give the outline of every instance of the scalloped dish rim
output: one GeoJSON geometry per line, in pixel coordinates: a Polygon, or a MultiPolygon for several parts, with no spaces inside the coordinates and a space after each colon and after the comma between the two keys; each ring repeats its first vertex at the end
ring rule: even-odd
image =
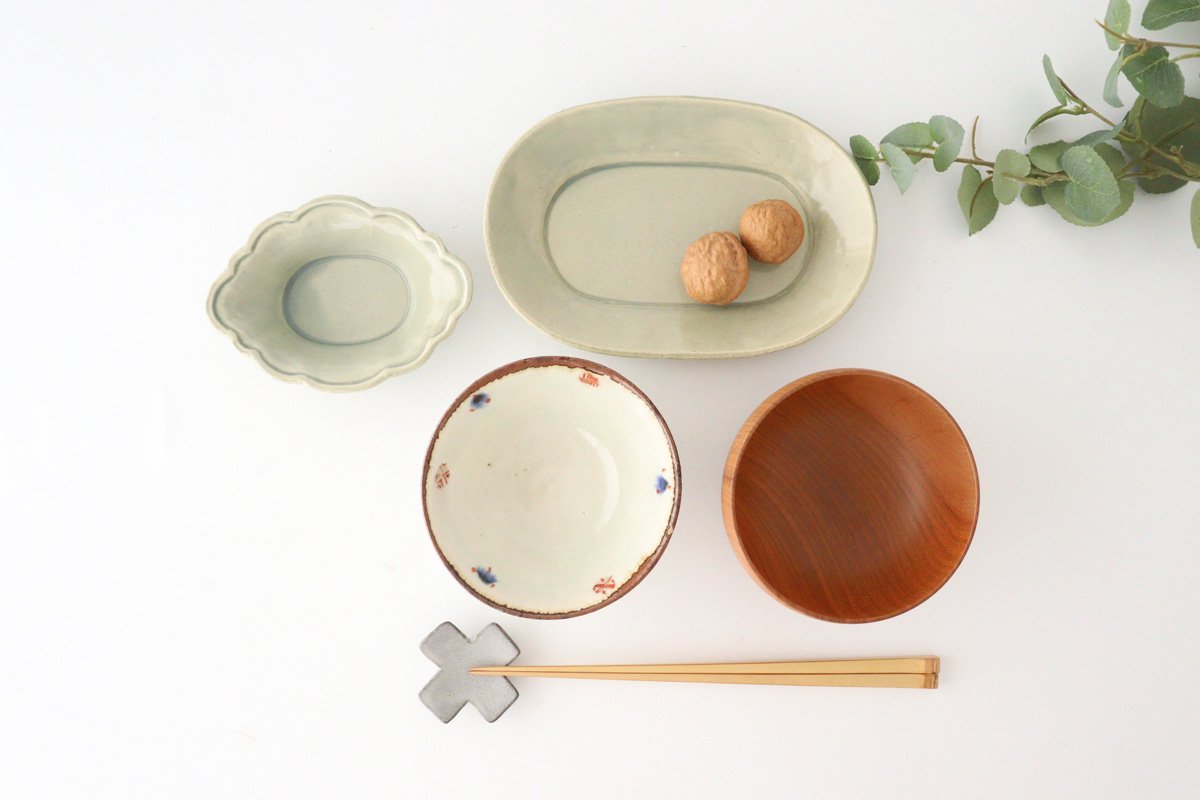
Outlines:
{"type": "Polygon", "coordinates": [[[286,382],[303,383],[321,390],[333,392],[349,392],[370,388],[392,377],[414,371],[426,362],[438,344],[448,338],[473,298],[473,282],[471,271],[463,261],[449,252],[440,237],[422,227],[411,215],[394,208],[375,206],[351,195],[325,195],[309,201],[294,210],[277,213],[256,226],[245,244],[233,254],[226,269],[215,280],[209,292],[206,304],[207,313],[214,326],[232,340],[237,349],[250,356],[266,371],[274,377],[286,382]],[[349,383],[332,383],[308,372],[288,372],[276,367],[261,349],[246,343],[243,332],[222,319],[216,307],[218,296],[242,270],[244,264],[255,252],[263,236],[272,228],[297,221],[316,208],[335,205],[348,206],[364,213],[369,217],[391,217],[412,231],[416,239],[433,245],[438,261],[456,271],[462,280],[463,290],[457,304],[451,307],[444,328],[426,340],[420,353],[414,358],[399,364],[385,364],[369,376],[349,383]]]}

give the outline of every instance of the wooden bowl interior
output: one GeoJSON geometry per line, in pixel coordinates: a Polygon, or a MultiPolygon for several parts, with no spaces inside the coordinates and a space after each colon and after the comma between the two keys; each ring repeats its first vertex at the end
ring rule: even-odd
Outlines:
{"type": "Polygon", "coordinates": [[[770,594],[793,608],[819,618],[843,622],[872,622],[909,610],[936,592],[956,569],[971,542],[978,511],[978,482],[974,460],[965,438],[949,413],[928,394],[895,376],[860,370],[839,370],[803,378],[773,395],[751,416],[737,437],[728,463],[723,501],[730,538],[746,568],[770,594]]]}

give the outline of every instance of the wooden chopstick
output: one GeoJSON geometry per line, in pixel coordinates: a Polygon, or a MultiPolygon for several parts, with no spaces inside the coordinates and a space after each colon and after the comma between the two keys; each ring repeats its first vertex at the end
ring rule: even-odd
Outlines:
{"type": "Polygon", "coordinates": [[[570,679],[582,679],[729,684],[853,687],[910,688],[937,688],[938,673],[839,673],[835,674],[723,673],[648,673],[526,671],[507,673],[501,668],[477,668],[471,670],[471,674],[570,679]]]}
{"type": "Polygon", "coordinates": [[[726,663],[628,665],[550,665],[536,666],[512,665],[497,667],[476,667],[470,671],[477,674],[519,675],[526,672],[539,672],[570,673],[575,672],[598,673],[668,673],[672,674],[687,673],[792,674],[823,674],[934,673],[940,670],[940,659],[936,657],[907,657],[903,658],[872,658],[864,659],[726,663]]]}
{"type": "Polygon", "coordinates": [[[529,666],[500,666],[471,668],[471,674],[513,677],[541,677],[552,678],[773,685],[914,688],[937,688],[940,660],[936,657],[917,657],[826,661],[762,662],[714,664],[529,666]]]}

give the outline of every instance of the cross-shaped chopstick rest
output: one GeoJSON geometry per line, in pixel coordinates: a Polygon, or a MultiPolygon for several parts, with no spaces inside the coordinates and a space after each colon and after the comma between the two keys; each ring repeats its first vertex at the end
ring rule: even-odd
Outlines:
{"type": "Polygon", "coordinates": [[[487,625],[473,640],[468,640],[457,627],[447,621],[438,626],[421,643],[421,651],[441,669],[420,692],[420,700],[440,719],[446,723],[453,719],[466,703],[470,702],[489,723],[497,720],[518,697],[518,692],[506,678],[472,674],[471,669],[479,666],[508,665],[519,655],[519,649],[498,624],[487,625]]]}
{"type": "Polygon", "coordinates": [[[935,656],[838,660],[693,664],[633,665],[511,666],[520,650],[496,623],[489,625],[471,642],[454,626],[446,621],[431,633],[420,646],[423,652],[442,668],[421,693],[421,700],[445,723],[470,701],[489,722],[496,720],[519,696],[507,677],[542,677],[587,679],[752,684],[769,685],[910,688],[937,688],[941,661],[935,656]]]}

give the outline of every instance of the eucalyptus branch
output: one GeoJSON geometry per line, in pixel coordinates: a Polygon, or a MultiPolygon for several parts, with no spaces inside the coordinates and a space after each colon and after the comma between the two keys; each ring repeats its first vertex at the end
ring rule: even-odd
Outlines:
{"type": "MultiPolygon", "coordinates": [[[[980,156],[977,144],[979,117],[975,117],[968,133],[959,122],[942,115],[900,125],[881,138],[878,146],[864,136],[850,138],[853,157],[870,185],[877,183],[885,167],[902,193],[909,188],[921,161],[930,161],[939,173],[961,164],[957,198],[971,235],[990,224],[1000,207],[1020,199],[1028,206],[1046,205],[1072,224],[1087,226],[1101,225],[1124,215],[1136,196],[1135,185],[1154,193],[1168,193],[1190,183],[1200,183],[1200,99],[1185,95],[1185,78],[1178,62],[1200,57],[1200,44],[1154,40],[1127,32],[1133,13],[1128,0],[1109,0],[1105,20],[1097,23],[1107,36],[1109,49],[1116,51],[1104,81],[1103,100],[1113,107],[1123,107],[1120,90],[1122,76],[1140,96],[1122,116],[1093,105],[1059,78],[1048,55],[1043,57],[1042,68],[1057,103],[1034,119],[1029,133],[1060,117],[1091,117],[1104,128],[1040,144],[1001,149],[989,160],[980,156]],[[1167,48],[1184,51],[1174,55],[1167,48]]],[[[1178,21],[1200,21],[1200,0],[1149,0],[1142,25],[1155,31],[1178,21]]],[[[1190,216],[1194,241],[1200,248],[1200,190],[1193,199],[1190,216]]]]}
{"type": "MultiPolygon", "coordinates": [[[[1029,175],[1023,176],[1002,173],[1005,177],[1027,185],[1042,187],[1055,183],[1069,181],[1069,176],[1062,172],[1047,172],[1034,167],[1030,171],[1029,175]]],[[[995,171],[995,162],[977,158],[955,157],[954,162],[968,165],[984,167],[991,172],[995,171]]],[[[1126,172],[1129,168],[1146,160],[1153,152],[1148,153],[1127,163],[1125,167],[1113,174],[1119,179],[1145,177],[1145,175],[1131,175],[1126,172]]],[[[924,159],[932,159],[937,151],[902,147],[901,150],[907,155],[924,159]]],[[[1185,180],[1200,182],[1200,177],[1184,175],[1160,166],[1156,166],[1160,172],[1185,180]]],[[[877,163],[886,164],[886,158],[881,156],[874,159],[877,163]]]]}
{"type": "Polygon", "coordinates": [[[1125,179],[1146,178],[1152,179],[1166,175],[1190,182],[1200,182],[1200,177],[1182,174],[1160,164],[1146,164],[1152,153],[1148,152],[1143,155],[1131,160],[1120,170],[1114,173],[1115,177],[1119,180],[1125,179]],[[1150,170],[1137,173],[1128,171],[1135,166],[1150,170]]]}
{"type": "Polygon", "coordinates": [[[1131,36],[1126,33],[1113,29],[1103,21],[1095,20],[1096,24],[1116,39],[1127,44],[1133,45],[1141,50],[1156,46],[1163,47],[1170,47],[1200,50],[1200,44],[1167,42],[1149,40],[1144,38],[1131,36]]]}
{"type": "Polygon", "coordinates": [[[1186,180],[1194,180],[1194,175],[1200,175],[1200,167],[1188,161],[1179,154],[1163,150],[1160,145],[1192,126],[1194,123],[1190,122],[1176,130],[1162,137],[1158,142],[1152,143],[1139,136],[1131,142],[1143,146],[1150,152],[1176,164],[1189,175],[1187,176],[1168,171],[1168,173],[1186,180]]]}
{"type": "MultiPolygon", "coordinates": [[[[1029,175],[1021,176],[1002,173],[1006,177],[1021,183],[1037,186],[1042,186],[1069,179],[1061,172],[1051,173],[1032,167],[1029,175]]],[[[977,158],[956,157],[953,162],[982,167],[994,172],[996,168],[995,162],[977,158]]],[[[921,158],[931,159],[936,155],[936,151],[902,147],[901,150],[908,155],[921,158]]],[[[878,163],[886,163],[886,159],[882,156],[875,159],[878,163]]]]}
{"type": "MultiPolygon", "coordinates": [[[[1168,140],[1181,131],[1191,126],[1194,122],[1189,122],[1177,131],[1170,133],[1157,143],[1153,143],[1146,140],[1139,133],[1135,135],[1126,134],[1123,130],[1117,133],[1115,138],[1121,141],[1139,145],[1146,148],[1151,152],[1177,164],[1186,172],[1190,172],[1197,167],[1191,164],[1180,156],[1160,149],[1160,144],[1164,141],[1168,140]]],[[[1116,128],[1118,124],[1099,112],[1060,79],[1060,83],[1066,92],[1084,112],[1091,114],[1108,126],[1116,128]]],[[[1185,180],[1192,180],[1192,178],[1172,172],[1167,173],[1185,180]]]]}
{"type": "Polygon", "coordinates": [[[1100,113],[1075,92],[1064,82],[1060,80],[1060,84],[1066,92],[1075,102],[1083,112],[1093,115],[1102,122],[1111,127],[1116,127],[1116,123],[1100,113]]]}
{"type": "MultiPolygon", "coordinates": [[[[994,168],[994,162],[973,158],[956,157],[953,162],[957,163],[994,168]]],[[[932,151],[903,147],[899,148],[908,155],[922,158],[931,159],[936,153],[932,151]]],[[[886,163],[886,158],[881,156],[874,159],[877,163],[886,163]]]]}

